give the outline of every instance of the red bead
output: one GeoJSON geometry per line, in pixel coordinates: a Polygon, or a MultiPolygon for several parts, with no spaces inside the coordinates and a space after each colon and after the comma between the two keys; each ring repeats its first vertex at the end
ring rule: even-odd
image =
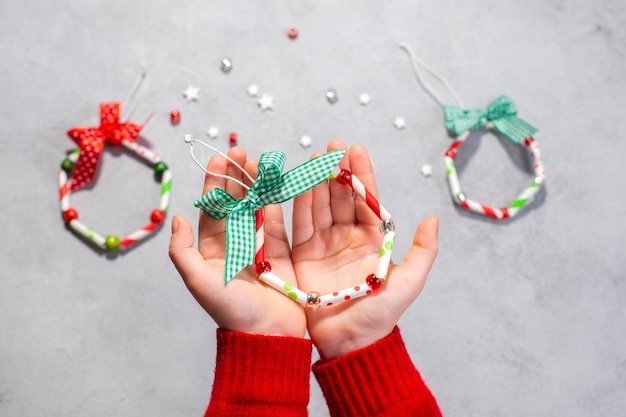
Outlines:
{"type": "Polygon", "coordinates": [[[166,215],[164,211],[159,209],[156,209],[152,211],[150,218],[153,223],[157,223],[158,224],[162,223],[165,218],[166,215]]]}
{"type": "Polygon", "coordinates": [[[74,208],[70,208],[62,213],[65,221],[68,223],[73,220],[76,219],[78,219],[78,213],[74,208]]]}
{"type": "Polygon", "coordinates": [[[287,31],[287,36],[290,37],[288,38],[293,40],[296,39],[298,36],[298,32],[297,28],[293,27],[290,27],[287,31]]]}
{"type": "Polygon", "coordinates": [[[366,278],[366,282],[370,288],[374,291],[375,291],[382,285],[382,281],[373,274],[371,274],[366,278]]]}
{"type": "Polygon", "coordinates": [[[180,116],[181,118],[180,112],[177,110],[173,110],[170,114],[170,118],[171,122],[173,125],[177,125],[180,121],[180,116]]]}
{"type": "Polygon", "coordinates": [[[230,147],[233,147],[237,145],[237,141],[238,137],[237,133],[231,133],[229,136],[229,141],[230,147]]]}
{"type": "Polygon", "coordinates": [[[261,261],[257,263],[256,262],[255,268],[256,272],[260,275],[265,272],[270,272],[271,270],[271,264],[267,261],[261,261]]]}
{"type": "Polygon", "coordinates": [[[347,295],[343,298],[346,300],[350,300],[351,299],[350,295],[347,295]]]}
{"type": "Polygon", "coordinates": [[[350,171],[343,169],[342,169],[337,177],[337,181],[341,184],[345,185],[347,184],[351,184],[351,175],[352,175],[350,171]]]}

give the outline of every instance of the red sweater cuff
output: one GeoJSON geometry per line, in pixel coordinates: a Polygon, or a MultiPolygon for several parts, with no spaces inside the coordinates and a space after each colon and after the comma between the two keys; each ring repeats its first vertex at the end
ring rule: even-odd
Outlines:
{"type": "Polygon", "coordinates": [[[312,345],[310,340],[290,337],[256,335],[217,329],[217,354],[214,383],[210,403],[204,417],[235,416],[306,416],[309,397],[309,380],[312,345]]]}
{"type": "Polygon", "coordinates": [[[390,335],[367,347],[328,362],[318,361],[313,366],[313,371],[319,383],[330,410],[330,415],[334,417],[353,416],[383,416],[440,417],[441,413],[433,396],[413,364],[401,337],[398,327],[395,327],[390,335]]]}

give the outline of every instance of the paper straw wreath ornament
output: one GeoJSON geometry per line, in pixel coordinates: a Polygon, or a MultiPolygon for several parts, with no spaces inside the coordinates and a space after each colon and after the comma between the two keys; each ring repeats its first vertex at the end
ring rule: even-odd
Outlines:
{"type": "Polygon", "coordinates": [[[77,144],[78,148],[69,153],[66,159],[62,160],[61,167],[58,173],[60,204],[63,218],[69,228],[77,234],[93,244],[101,250],[114,251],[127,248],[146,238],[158,230],[158,226],[164,221],[169,206],[171,182],[172,176],[168,166],[153,152],[135,142],[142,127],[138,124],[127,122],[119,122],[120,116],[120,103],[113,102],[100,105],[100,116],[101,122],[99,127],[79,127],[71,129],[67,132],[70,138],[77,144]],[[111,234],[105,236],[95,231],[80,221],[77,210],[70,205],[70,197],[72,192],[92,183],[96,172],[99,159],[105,144],[124,147],[152,167],[161,185],[161,192],[158,208],[154,209],[149,216],[150,222],[139,229],[120,239],[117,235],[111,234]]]}
{"type": "Polygon", "coordinates": [[[464,209],[496,219],[504,219],[513,217],[525,206],[532,201],[545,182],[546,176],[538,144],[532,135],[537,132],[537,129],[518,117],[516,108],[512,100],[506,96],[502,96],[492,102],[486,110],[466,110],[462,101],[449,82],[412,52],[410,47],[404,42],[399,46],[409,54],[415,75],[424,89],[438,104],[442,106],[445,126],[455,137],[454,141],[446,152],[444,158],[449,186],[454,202],[464,209]],[[473,131],[491,130],[504,136],[516,144],[524,147],[528,150],[532,163],[534,176],[531,182],[511,204],[506,207],[494,208],[468,198],[462,189],[456,169],[455,160],[459,150],[473,131]],[[425,70],[445,87],[451,94],[457,102],[458,106],[445,105],[432,86],[425,81],[421,73],[421,69],[425,70]]]}
{"type": "Polygon", "coordinates": [[[227,238],[224,280],[226,285],[245,267],[253,264],[261,281],[287,296],[303,306],[315,308],[325,308],[374,293],[386,279],[395,238],[395,227],[391,215],[365,187],[358,177],[350,172],[337,166],[346,151],[334,151],[323,154],[281,175],[284,166],[285,154],[277,151],[262,154],[258,163],[258,174],[256,179],[251,178],[239,165],[225,154],[201,141],[192,139],[188,134],[184,141],[190,145],[192,159],[209,175],[213,175],[237,182],[247,190],[245,198],[238,200],[222,189],[216,188],[204,195],[195,202],[195,206],[214,219],[226,219],[226,234],[227,238]],[[334,180],[351,188],[381,220],[380,230],[383,235],[379,261],[375,272],[366,277],[362,284],[324,295],[316,292],[304,292],[291,283],[285,281],[272,271],[271,263],[264,256],[264,226],[263,207],[270,204],[278,204],[291,199],[317,186],[327,180],[334,180]],[[205,146],[222,155],[241,170],[252,183],[251,188],[231,177],[207,171],[194,156],[193,149],[194,143],[205,146]]]}

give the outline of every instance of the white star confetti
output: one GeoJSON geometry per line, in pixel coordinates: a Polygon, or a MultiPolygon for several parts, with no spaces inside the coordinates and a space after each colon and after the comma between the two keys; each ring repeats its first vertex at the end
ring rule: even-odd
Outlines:
{"type": "Polygon", "coordinates": [[[251,97],[255,97],[258,95],[259,91],[259,87],[256,85],[255,84],[251,84],[247,89],[247,94],[251,97]]]}
{"type": "Polygon", "coordinates": [[[432,166],[429,164],[425,164],[421,167],[420,171],[421,173],[424,177],[430,177],[432,174],[432,166]]]}
{"type": "Polygon", "coordinates": [[[211,139],[217,139],[219,133],[219,129],[217,127],[213,126],[212,126],[208,129],[207,134],[207,136],[211,139]]]}
{"type": "Polygon", "coordinates": [[[405,120],[404,118],[400,117],[396,117],[394,121],[393,120],[393,125],[399,130],[404,129],[406,125],[405,120]]]}
{"type": "Polygon", "coordinates": [[[371,99],[370,95],[366,93],[363,93],[359,95],[359,99],[360,105],[365,106],[367,106],[371,100],[371,99]]]}
{"type": "Polygon", "coordinates": [[[274,102],[274,97],[271,96],[264,93],[258,101],[258,104],[261,108],[263,111],[272,110],[274,105],[273,100],[274,102]]]}
{"type": "Polygon", "coordinates": [[[311,137],[307,135],[303,136],[302,136],[299,142],[300,142],[300,144],[303,148],[307,148],[311,146],[312,142],[311,137]]]}
{"type": "Polygon", "coordinates": [[[198,101],[199,99],[199,88],[189,85],[183,93],[183,97],[189,102],[192,101],[198,101]]]}

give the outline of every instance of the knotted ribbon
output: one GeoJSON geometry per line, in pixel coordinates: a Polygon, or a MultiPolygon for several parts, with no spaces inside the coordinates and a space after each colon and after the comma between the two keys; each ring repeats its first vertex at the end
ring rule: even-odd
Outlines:
{"type": "Polygon", "coordinates": [[[517,117],[517,110],[512,100],[506,96],[501,96],[490,104],[486,110],[468,110],[453,106],[443,106],[444,114],[444,123],[447,128],[458,136],[468,129],[477,130],[486,129],[490,122],[494,129],[515,143],[519,143],[531,136],[539,130],[517,117]]]}
{"type": "Polygon", "coordinates": [[[277,151],[264,153],[260,157],[258,165],[258,175],[252,186],[243,199],[237,200],[232,195],[220,188],[215,188],[196,201],[194,205],[202,210],[211,217],[218,220],[226,217],[226,261],[224,279],[226,284],[245,267],[254,263],[256,244],[256,230],[255,211],[271,204],[278,204],[293,198],[315,187],[328,178],[333,169],[345,154],[344,149],[323,154],[281,175],[284,166],[285,154],[277,151]]]}
{"type": "Polygon", "coordinates": [[[67,133],[72,140],[76,142],[80,149],[80,153],[72,174],[72,178],[70,190],[74,190],[87,185],[92,182],[96,172],[98,162],[105,143],[109,143],[115,146],[120,146],[123,140],[134,141],[138,136],[142,126],[132,123],[119,123],[120,111],[120,104],[116,102],[111,103],[105,103],[100,105],[100,116],[101,122],[99,127],[79,127],[71,129],[67,133]]]}

